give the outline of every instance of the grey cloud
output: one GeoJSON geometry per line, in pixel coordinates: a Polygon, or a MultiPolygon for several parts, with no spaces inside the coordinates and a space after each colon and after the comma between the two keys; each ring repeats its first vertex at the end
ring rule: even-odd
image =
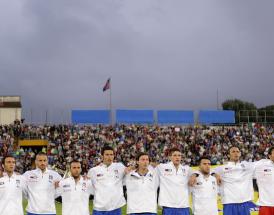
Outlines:
{"type": "Polygon", "coordinates": [[[43,1],[35,0],[10,2],[6,0],[0,3],[1,24],[2,28],[0,36],[0,86],[1,94],[22,94],[24,108],[40,109],[106,108],[108,104],[108,95],[101,90],[107,78],[112,77],[113,104],[115,108],[166,108],[199,109],[216,107],[216,90],[219,89],[220,101],[236,97],[253,102],[258,106],[273,104],[274,85],[272,83],[274,79],[273,65],[274,51],[273,1],[183,1],[143,0],[133,1],[125,0],[109,1],[105,0],[85,1],[62,0],[56,1],[43,1]]]}

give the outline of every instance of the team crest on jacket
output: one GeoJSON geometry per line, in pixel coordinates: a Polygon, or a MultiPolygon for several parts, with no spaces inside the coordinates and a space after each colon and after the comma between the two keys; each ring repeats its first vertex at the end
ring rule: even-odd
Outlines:
{"type": "Polygon", "coordinates": [[[49,183],[52,183],[53,179],[53,176],[51,175],[49,175],[49,183]]]}
{"type": "Polygon", "coordinates": [[[87,188],[87,186],[86,182],[83,182],[82,187],[82,191],[84,191],[85,192],[87,188]]]}
{"type": "Polygon", "coordinates": [[[119,172],[116,168],[114,171],[115,175],[115,178],[118,179],[119,177],[119,172]]]}
{"type": "Polygon", "coordinates": [[[71,188],[70,184],[67,184],[63,185],[64,192],[71,192],[71,188]]]}
{"type": "Polygon", "coordinates": [[[38,176],[34,175],[30,175],[28,180],[31,182],[36,183],[38,180],[38,176]]]}
{"type": "Polygon", "coordinates": [[[212,184],[213,190],[216,190],[216,182],[214,181],[212,181],[212,184]]]}
{"type": "Polygon", "coordinates": [[[16,187],[19,188],[20,186],[20,180],[17,179],[16,182],[16,187]]]}
{"type": "Polygon", "coordinates": [[[148,176],[150,181],[154,180],[153,179],[153,174],[149,173],[148,176]]]}

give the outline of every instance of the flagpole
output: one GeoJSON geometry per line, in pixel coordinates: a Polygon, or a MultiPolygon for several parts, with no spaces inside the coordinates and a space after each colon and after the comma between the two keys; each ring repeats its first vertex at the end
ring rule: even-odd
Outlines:
{"type": "Polygon", "coordinates": [[[112,125],[113,124],[112,115],[112,91],[111,93],[112,88],[111,77],[110,79],[110,99],[109,103],[110,113],[110,124],[112,125]]]}

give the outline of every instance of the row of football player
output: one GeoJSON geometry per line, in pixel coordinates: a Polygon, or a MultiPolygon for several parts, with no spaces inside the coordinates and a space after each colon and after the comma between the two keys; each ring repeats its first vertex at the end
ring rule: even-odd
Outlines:
{"type": "Polygon", "coordinates": [[[4,173],[0,179],[0,214],[5,214],[23,215],[22,200],[22,193],[28,201],[27,210],[28,215],[45,214],[49,215],[56,214],[55,203],[55,198],[62,195],[62,215],[89,215],[89,196],[94,194],[93,209],[93,215],[121,215],[121,209],[126,203],[123,193],[123,184],[127,189],[127,214],[157,214],[157,202],[163,208],[163,214],[190,215],[189,193],[192,193],[194,215],[218,215],[217,200],[218,191],[220,192],[224,209],[224,215],[250,215],[250,204],[253,199],[253,177],[255,176],[259,189],[259,195],[260,215],[274,215],[274,146],[269,149],[268,158],[257,162],[240,161],[241,153],[237,145],[229,148],[230,161],[226,164],[211,170],[210,165],[210,159],[204,156],[200,160],[199,171],[192,171],[189,166],[181,164],[182,158],[181,152],[175,148],[169,149],[170,163],[160,164],[155,168],[149,165],[149,155],[141,152],[136,159],[137,167],[126,167],[121,163],[114,163],[114,149],[106,145],[102,150],[102,163],[88,171],[88,177],[81,177],[81,163],[77,161],[70,162],[71,177],[64,179],[56,172],[47,168],[47,155],[42,153],[37,154],[35,159],[36,169],[27,172],[23,175],[14,174],[15,158],[11,156],[4,157],[3,162],[4,173]],[[157,201],[157,191],[160,187],[159,196],[157,201]]]}

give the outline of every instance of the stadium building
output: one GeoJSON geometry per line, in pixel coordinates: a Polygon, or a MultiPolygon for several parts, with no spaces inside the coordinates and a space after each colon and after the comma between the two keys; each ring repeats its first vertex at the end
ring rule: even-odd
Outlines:
{"type": "Polygon", "coordinates": [[[15,121],[17,120],[21,120],[22,114],[21,96],[0,96],[0,125],[6,125],[11,124],[15,121]]]}

